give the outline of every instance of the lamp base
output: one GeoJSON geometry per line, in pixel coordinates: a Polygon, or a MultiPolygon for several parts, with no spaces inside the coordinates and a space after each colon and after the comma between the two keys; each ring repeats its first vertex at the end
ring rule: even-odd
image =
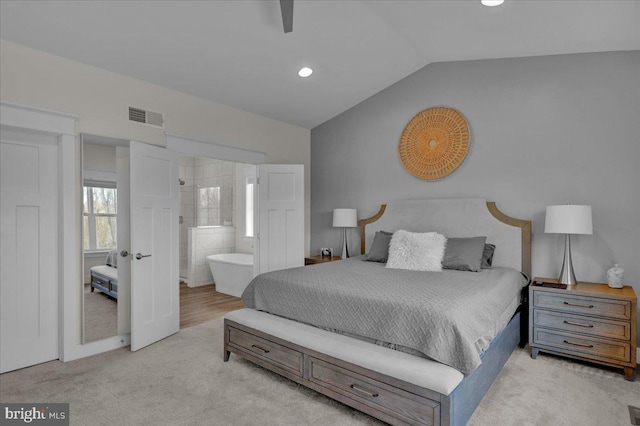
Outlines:
{"type": "Polygon", "coordinates": [[[572,264],[571,252],[570,239],[570,234],[565,234],[565,246],[563,262],[558,282],[570,286],[577,284],[576,278],[572,264]]]}
{"type": "Polygon", "coordinates": [[[343,243],[341,259],[345,259],[349,258],[348,246],[347,241],[347,229],[345,226],[343,229],[343,243]]]}

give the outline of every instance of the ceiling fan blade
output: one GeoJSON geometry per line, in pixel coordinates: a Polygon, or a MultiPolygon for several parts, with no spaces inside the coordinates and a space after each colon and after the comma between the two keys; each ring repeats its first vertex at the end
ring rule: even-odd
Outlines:
{"type": "Polygon", "coordinates": [[[280,5],[283,24],[284,29],[284,33],[288,33],[292,32],[293,26],[293,0],[280,0],[280,5]]]}

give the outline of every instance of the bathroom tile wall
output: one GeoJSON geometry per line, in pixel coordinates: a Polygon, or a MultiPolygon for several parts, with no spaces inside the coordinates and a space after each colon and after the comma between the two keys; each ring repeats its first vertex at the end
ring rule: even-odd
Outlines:
{"type": "Polygon", "coordinates": [[[233,220],[235,216],[235,172],[236,164],[232,162],[202,158],[196,158],[194,164],[194,183],[197,188],[220,187],[220,200],[219,209],[212,207],[197,206],[197,226],[219,226],[217,225],[229,226],[234,225],[233,220]]]}
{"type": "Polygon", "coordinates": [[[235,174],[236,163],[204,158],[181,157],[179,176],[185,183],[181,188],[181,210],[182,222],[180,226],[180,278],[192,287],[199,285],[211,284],[213,280],[205,257],[210,254],[229,253],[235,252],[235,225],[234,221],[236,210],[235,183],[235,174]],[[218,208],[208,206],[204,209],[198,210],[197,201],[198,187],[220,187],[220,202],[218,208]],[[197,226],[215,226],[211,227],[197,228],[197,226]]]}
{"type": "Polygon", "coordinates": [[[229,253],[233,253],[235,249],[235,227],[231,226],[222,226],[220,227],[203,227],[199,228],[193,227],[189,229],[188,236],[189,255],[188,282],[189,287],[193,287],[210,284],[214,282],[206,257],[213,254],[229,253]]]}

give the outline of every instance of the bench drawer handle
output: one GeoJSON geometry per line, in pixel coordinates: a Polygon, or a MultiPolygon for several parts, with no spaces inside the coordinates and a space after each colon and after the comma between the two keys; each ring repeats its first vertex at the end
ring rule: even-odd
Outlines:
{"type": "Polygon", "coordinates": [[[565,340],[563,340],[564,343],[576,346],[588,348],[593,348],[594,346],[595,345],[577,343],[576,342],[572,342],[565,340]]]}
{"type": "Polygon", "coordinates": [[[592,308],[595,306],[593,305],[589,305],[575,304],[564,301],[563,303],[566,305],[570,306],[586,308],[592,308]]]}
{"type": "Polygon", "coordinates": [[[269,353],[269,350],[268,350],[256,345],[252,345],[252,349],[253,348],[266,354],[267,353],[269,353]]]}
{"type": "Polygon", "coordinates": [[[351,384],[353,385],[350,385],[350,388],[355,391],[366,395],[370,397],[375,398],[379,396],[379,394],[377,393],[372,392],[365,389],[361,388],[355,384],[351,384]]]}
{"type": "Polygon", "coordinates": [[[594,326],[590,324],[586,324],[574,322],[573,322],[565,320],[563,322],[566,324],[570,325],[583,327],[588,328],[593,328],[594,326]]]}

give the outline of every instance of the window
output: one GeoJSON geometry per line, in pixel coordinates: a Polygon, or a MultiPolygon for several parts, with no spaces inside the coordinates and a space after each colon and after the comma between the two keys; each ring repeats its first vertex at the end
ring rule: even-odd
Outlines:
{"type": "Polygon", "coordinates": [[[221,187],[197,187],[197,208],[196,212],[197,218],[196,220],[197,226],[218,226],[222,224],[220,219],[221,203],[221,187]]]}
{"type": "Polygon", "coordinates": [[[117,244],[117,228],[116,224],[117,204],[117,193],[114,185],[104,183],[96,184],[85,183],[83,190],[83,246],[85,250],[102,250],[115,248],[117,244]]]}
{"type": "Polygon", "coordinates": [[[254,207],[253,203],[254,199],[254,177],[247,177],[245,180],[245,237],[254,237],[254,207]]]}

